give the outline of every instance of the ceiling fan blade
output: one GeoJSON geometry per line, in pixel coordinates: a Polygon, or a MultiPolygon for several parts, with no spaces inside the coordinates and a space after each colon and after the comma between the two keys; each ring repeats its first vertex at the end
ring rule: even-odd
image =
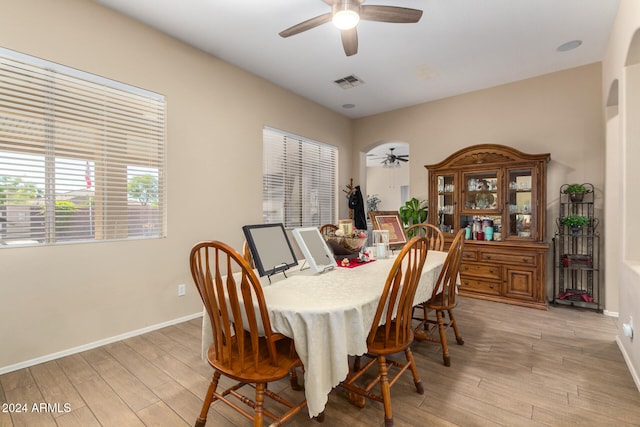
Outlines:
{"type": "Polygon", "coordinates": [[[320,15],[295,25],[280,32],[279,35],[284,38],[301,33],[331,21],[332,19],[332,13],[325,13],[327,14],[320,15]]]}
{"type": "Polygon", "coordinates": [[[364,20],[384,22],[395,23],[415,23],[419,21],[423,13],[423,10],[391,6],[386,6],[370,5],[368,6],[361,6],[360,11],[360,18],[364,20]]]}
{"type": "Polygon", "coordinates": [[[397,160],[404,162],[406,162],[409,160],[405,158],[396,157],[396,161],[397,160]]]}
{"type": "Polygon", "coordinates": [[[358,50],[358,41],[356,27],[348,30],[342,30],[341,33],[342,42],[343,46],[346,56],[351,56],[356,54],[358,50]]]}

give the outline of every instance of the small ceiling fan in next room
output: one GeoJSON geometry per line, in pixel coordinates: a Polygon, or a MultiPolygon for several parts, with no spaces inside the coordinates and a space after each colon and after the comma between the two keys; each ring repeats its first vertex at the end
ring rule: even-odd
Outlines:
{"type": "Polygon", "coordinates": [[[362,4],[365,0],[322,0],[332,8],[331,12],[320,15],[295,25],[282,31],[278,34],[284,38],[289,37],[314,28],[331,21],[341,32],[342,43],[346,56],[352,56],[358,52],[358,38],[356,29],[360,20],[364,20],[391,23],[417,23],[422,16],[423,10],[392,6],[372,5],[367,6],[362,4]]]}
{"type": "Polygon", "coordinates": [[[399,167],[401,162],[408,162],[409,154],[396,155],[394,151],[396,149],[392,147],[386,155],[381,157],[373,158],[373,160],[381,160],[381,164],[385,167],[399,167]]]}

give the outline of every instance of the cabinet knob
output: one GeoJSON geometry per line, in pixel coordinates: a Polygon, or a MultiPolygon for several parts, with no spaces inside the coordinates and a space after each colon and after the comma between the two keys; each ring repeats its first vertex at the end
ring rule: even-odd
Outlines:
{"type": "Polygon", "coordinates": [[[528,258],[523,258],[523,262],[527,263],[529,260],[528,258]]]}
{"type": "Polygon", "coordinates": [[[489,255],[486,256],[487,259],[491,259],[491,256],[489,255]]]}
{"type": "Polygon", "coordinates": [[[470,284],[466,281],[463,281],[463,285],[467,286],[470,284]]]}
{"type": "Polygon", "coordinates": [[[491,283],[489,287],[492,289],[494,288],[494,285],[492,284],[491,283]]]}
{"type": "Polygon", "coordinates": [[[489,273],[493,274],[494,272],[495,271],[491,269],[490,268],[489,273]]]}

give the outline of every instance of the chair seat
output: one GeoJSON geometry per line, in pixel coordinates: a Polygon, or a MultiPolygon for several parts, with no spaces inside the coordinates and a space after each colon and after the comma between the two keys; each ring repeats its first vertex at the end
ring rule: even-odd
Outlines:
{"type": "Polygon", "coordinates": [[[372,341],[368,344],[368,351],[377,354],[384,355],[397,353],[402,351],[409,347],[413,341],[413,331],[410,331],[409,334],[402,337],[397,336],[395,327],[391,328],[388,335],[386,335],[385,325],[381,325],[377,329],[372,341]],[[389,345],[390,342],[398,342],[398,345],[394,346],[389,345]]]}
{"type": "MultiPolygon", "coordinates": [[[[298,357],[292,350],[292,340],[288,338],[283,338],[275,343],[277,355],[277,365],[273,365],[270,360],[264,337],[261,337],[259,347],[259,357],[257,365],[254,361],[255,354],[251,352],[246,353],[243,370],[240,358],[233,358],[230,367],[227,359],[215,359],[215,348],[213,345],[208,349],[207,356],[208,361],[211,366],[225,375],[238,381],[249,382],[267,382],[276,381],[288,376],[292,368],[300,364],[298,357]]],[[[244,344],[246,348],[250,348],[250,338],[246,336],[244,344]]],[[[238,346],[237,341],[231,345],[238,346]]]]}

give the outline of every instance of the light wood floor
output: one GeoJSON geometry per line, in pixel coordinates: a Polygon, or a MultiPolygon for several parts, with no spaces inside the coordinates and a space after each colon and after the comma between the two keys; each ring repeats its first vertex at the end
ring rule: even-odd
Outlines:
{"type": "MultiPolygon", "coordinates": [[[[593,312],[565,307],[550,307],[549,312],[463,298],[456,311],[465,344],[459,347],[450,333],[451,368],[444,367],[438,344],[423,342],[414,344],[414,353],[425,388],[425,395],[415,393],[410,373],[406,373],[391,389],[396,426],[623,426],[640,425],[640,396],[615,342],[616,320],[593,312]]],[[[200,358],[200,318],[99,348],[0,376],[0,403],[27,403],[27,413],[0,413],[0,426],[175,426],[194,425],[212,371],[200,358]],[[33,405],[42,402],[52,404],[47,412],[33,412],[33,405]]],[[[382,404],[370,402],[361,410],[349,405],[342,391],[334,390],[329,397],[324,426],[383,426],[382,404]]],[[[248,422],[219,402],[210,408],[208,426],[250,426],[248,422]]],[[[297,415],[287,426],[321,426],[304,413],[297,415]]],[[[302,394],[289,389],[285,380],[274,387],[294,400],[302,394]]]]}

